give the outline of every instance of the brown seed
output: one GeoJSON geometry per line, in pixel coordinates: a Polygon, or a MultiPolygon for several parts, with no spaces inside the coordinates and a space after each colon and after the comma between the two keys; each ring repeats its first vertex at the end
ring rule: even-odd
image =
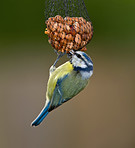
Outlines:
{"type": "Polygon", "coordinates": [[[54,31],[53,40],[55,40],[59,41],[60,39],[59,35],[56,31],[55,33],[54,31]]]}
{"type": "Polygon", "coordinates": [[[64,51],[66,48],[66,46],[62,45],[64,46],[61,46],[64,51]]]}
{"type": "Polygon", "coordinates": [[[51,21],[47,21],[47,25],[46,23],[48,29],[50,29],[50,27],[52,23],[51,21]]]}
{"type": "Polygon", "coordinates": [[[90,29],[92,25],[92,23],[88,21],[87,24],[89,27],[90,29]]]}
{"type": "Polygon", "coordinates": [[[70,50],[67,48],[65,48],[66,53],[69,53],[70,50]]]}
{"type": "Polygon", "coordinates": [[[88,33],[93,32],[93,27],[91,22],[87,22],[86,27],[87,25],[87,31],[88,33]]]}
{"type": "Polygon", "coordinates": [[[85,46],[87,43],[87,41],[82,41],[81,43],[81,47],[85,46]]]}
{"type": "Polygon", "coordinates": [[[79,45],[78,44],[74,44],[73,47],[74,50],[78,50],[79,49],[79,45]]]}
{"type": "Polygon", "coordinates": [[[72,25],[73,22],[71,17],[65,17],[64,19],[64,23],[68,25],[72,25]]]}
{"type": "Polygon", "coordinates": [[[66,37],[67,40],[69,41],[73,41],[73,36],[71,34],[67,34],[66,37]]]}
{"type": "Polygon", "coordinates": [[[58,41],[54,41],[54,45],[55,49],[58,49],[59,45],[59,42],[58,41]]]}
{"type": "Polygon", "coordinates": [[[88,40],[87,39],[88,34],[82,34],[82,40],[84,41],[88,40]]]}
{"type": "Polygon", "coordinates": [[[62,47],[59,43],[58,45],[58,49],[59,51],[62,47]]]}
{"type": "Polygon", "coordinates": [[[53,32],[57,29],[58,25],[57,21],[56,23],[52,23],[52,27],[51,25],[50,28],[53,32]]]}
{"type": "Polygon", "coordinates": [[[76,21],[75,20],[75,17],[72,17],[72,19],[73,25],[76,21]]]}
{"type": "Polygon", "coordinates": [[[81,51],[87,51],[87,50],[86,46],[82,48],[81,51]]]}
{"type": "Polygon", "coordinates": [[[73,38],[76,34],[76,32],[74,28],[72,28],[70,32],[70,34],[72,34],[73,38]]]}
{"type": "Polygon", "coordinates": [[[50,34],[48,35],[52,40],[53,38],[53,32],[50,32],[50,34]]]}
{"type": "Polygon", "coordinates": [[[59,32],[59,37],[62,39],[64,39],[66,35],[65,32],[61,32],[60,34],[59,32]]]}
{"type": "Polygon", "coordinates": [[[86,20],[82,17],[79,17],[79,23],[82,24],[86,24],[86,20]]]}
{"type": "Polygon", "coordinates": [[[80,34],[83,34],[85,32],[85,28],[84,25],[81,25],[80,30],[79,29],[80,34]]]}
{"type": "Polygon", "coordinates": [[[58,35],[58,33],[56,32],[54,32],[54,37],[57,37],[58,35]]]}
{"type": "Polygon", "coordinates": [[[67,45],[67,48],[72,49],[73,45],[73,42],[69,42],[67,45]]]}
{"type": "Polygon", "coordinates": [[[47,19],[49,20],[47,21],[53,21],[54,22],[55,21],[55,17],[51,17],[47,19]]]}
{"type": "Polygon", "coordinates": [[[64,30],[66,33],[70,33],[71,29],[69,25],[64,25],[64,30]]]}
{"type": "Polygon", "coordinates": [[[79,21],[79,18],[77,17],[72,17],[73,24],[74,23],[79,21]]]}
{"type": "Polygon", "coordinates": [[[64,27],[65,26],[61,23],[58,23],[57,30],[59,33],[63,31],[64,27]]]}
{"type": "Polygon", "coordinates": [[[86,33],[90,33],[91,31],[91,30],[88,24],[86,24],[86,33]]]}
{"type": "Polygon", "coordinates": [[[52,30],[50,31],[54,30],[55,32],[54,28],[54,24],[56,23],[53,22],[48,23],[51,25],[47,26],[47,30],[48,29],[52,30]]]}
{"type": "Polygon", "coordinates": [[[93,36],[93,32],[92,31],[89,35],[88,33],[88,37],[89,41],[91,40],[93,36]]]}
{"type": "Polygon", "coordinates": [[[87,33],[87,28],[86,24],[82,25],[84,26],[84,32],[87,33]]]}
{"type": "Polygon", "coordinates": [[[63,17],[59,16],[61,15],[56,15],[55,17],[55,21],[59,23],[59,22],[63,23],[64,19],[63,21],[63,17]]]}
{"type": "Polygon", "coordinates": [[[92,38],[92,34],[90,32],[88,35],[87,33],[87,37],[86,41],[89,42],[92,38]]]}
{"type": "Polygon", "coordinates": [[[81,43],[81,36],[78,34],[76,34],[75,38],[75,42],[80,45],[81,43]]]}
{"type": "Polygon", "coordinates": [[[75,22],[73,25],[73,27],[77,33],[78,32],[80,31],[80,26],[78,22],[75,22]]]}
{"type": "Polygon", "coordinates": [[[65,39],[61,39],[60,42],[61,47],[62,46],[66,46],[67,44],[67,40],[65,39]]]}

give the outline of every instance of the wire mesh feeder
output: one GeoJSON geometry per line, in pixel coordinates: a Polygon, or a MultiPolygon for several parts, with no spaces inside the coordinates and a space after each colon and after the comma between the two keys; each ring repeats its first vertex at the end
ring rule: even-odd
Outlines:
{"type": "Polygon", "coordinates": [[[49,39],[48,41],[57,52],[66,53],[64,52],[68,53],[71,50],[78,50],[87,51],[86,46],[92,38],[93,34],[93,28],[92,24],[88,15],[88,13],[83,0],[46,0],[45,3],[45,16],[46,22],[45,22],[47,27],[45,33],[46,34],[48,35],[49,39]]]}

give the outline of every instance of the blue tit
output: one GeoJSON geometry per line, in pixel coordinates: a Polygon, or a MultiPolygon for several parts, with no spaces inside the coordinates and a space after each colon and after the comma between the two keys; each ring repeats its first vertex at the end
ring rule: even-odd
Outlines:
{"type": "Polygon", "coordinates": [[[75,96],[81,91],[85,88],[88,83],[89,78],[92,76],[93,72],[93,63],[90,57],[85,53],[81,51],[77,51],[73,53],[72,53],[70,61],[68,61],[62,65],[57,68],[56,69],[53,65],[50,69],[50,76],[48,82],[46,96],[46,102],[44,107],[40,113],[37,117],[31,124],[32,126],[36,126],[39,125],[48,114],[50,112],[54,109],[66,102],[75,96]]]}

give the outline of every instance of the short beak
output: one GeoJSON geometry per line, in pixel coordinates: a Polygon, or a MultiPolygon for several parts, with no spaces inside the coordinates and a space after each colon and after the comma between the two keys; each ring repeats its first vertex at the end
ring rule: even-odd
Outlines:
{"type": "Polygon", "coordinates": [[[68,54],[67,53],[68,58],[71,58],[74,53],[74,50],[70,50],[68,54]]]}
{"type": "Polygon", "coordinates": [[[74,50],[70,50],[69,52],[72,56],[74,54],[74,50]]]}

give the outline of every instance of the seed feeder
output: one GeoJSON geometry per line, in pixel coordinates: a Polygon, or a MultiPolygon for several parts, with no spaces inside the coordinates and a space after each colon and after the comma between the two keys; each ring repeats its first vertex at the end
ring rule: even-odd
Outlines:
{"type": "Polygon", "coordinates": [[[48,41],[58,54],[59,53],[69,53],[71,49],[72,50],[77,51],[75,50],[87,51],[86,46],[90,41],[92,39],[93,33],[93,27],[89,17],[88,14],[85,4],[83,0],[46,0],[45,3],[45,20],[46,27],[45,34],[47,34],[49,38],[49,40],[48,41]]]}

